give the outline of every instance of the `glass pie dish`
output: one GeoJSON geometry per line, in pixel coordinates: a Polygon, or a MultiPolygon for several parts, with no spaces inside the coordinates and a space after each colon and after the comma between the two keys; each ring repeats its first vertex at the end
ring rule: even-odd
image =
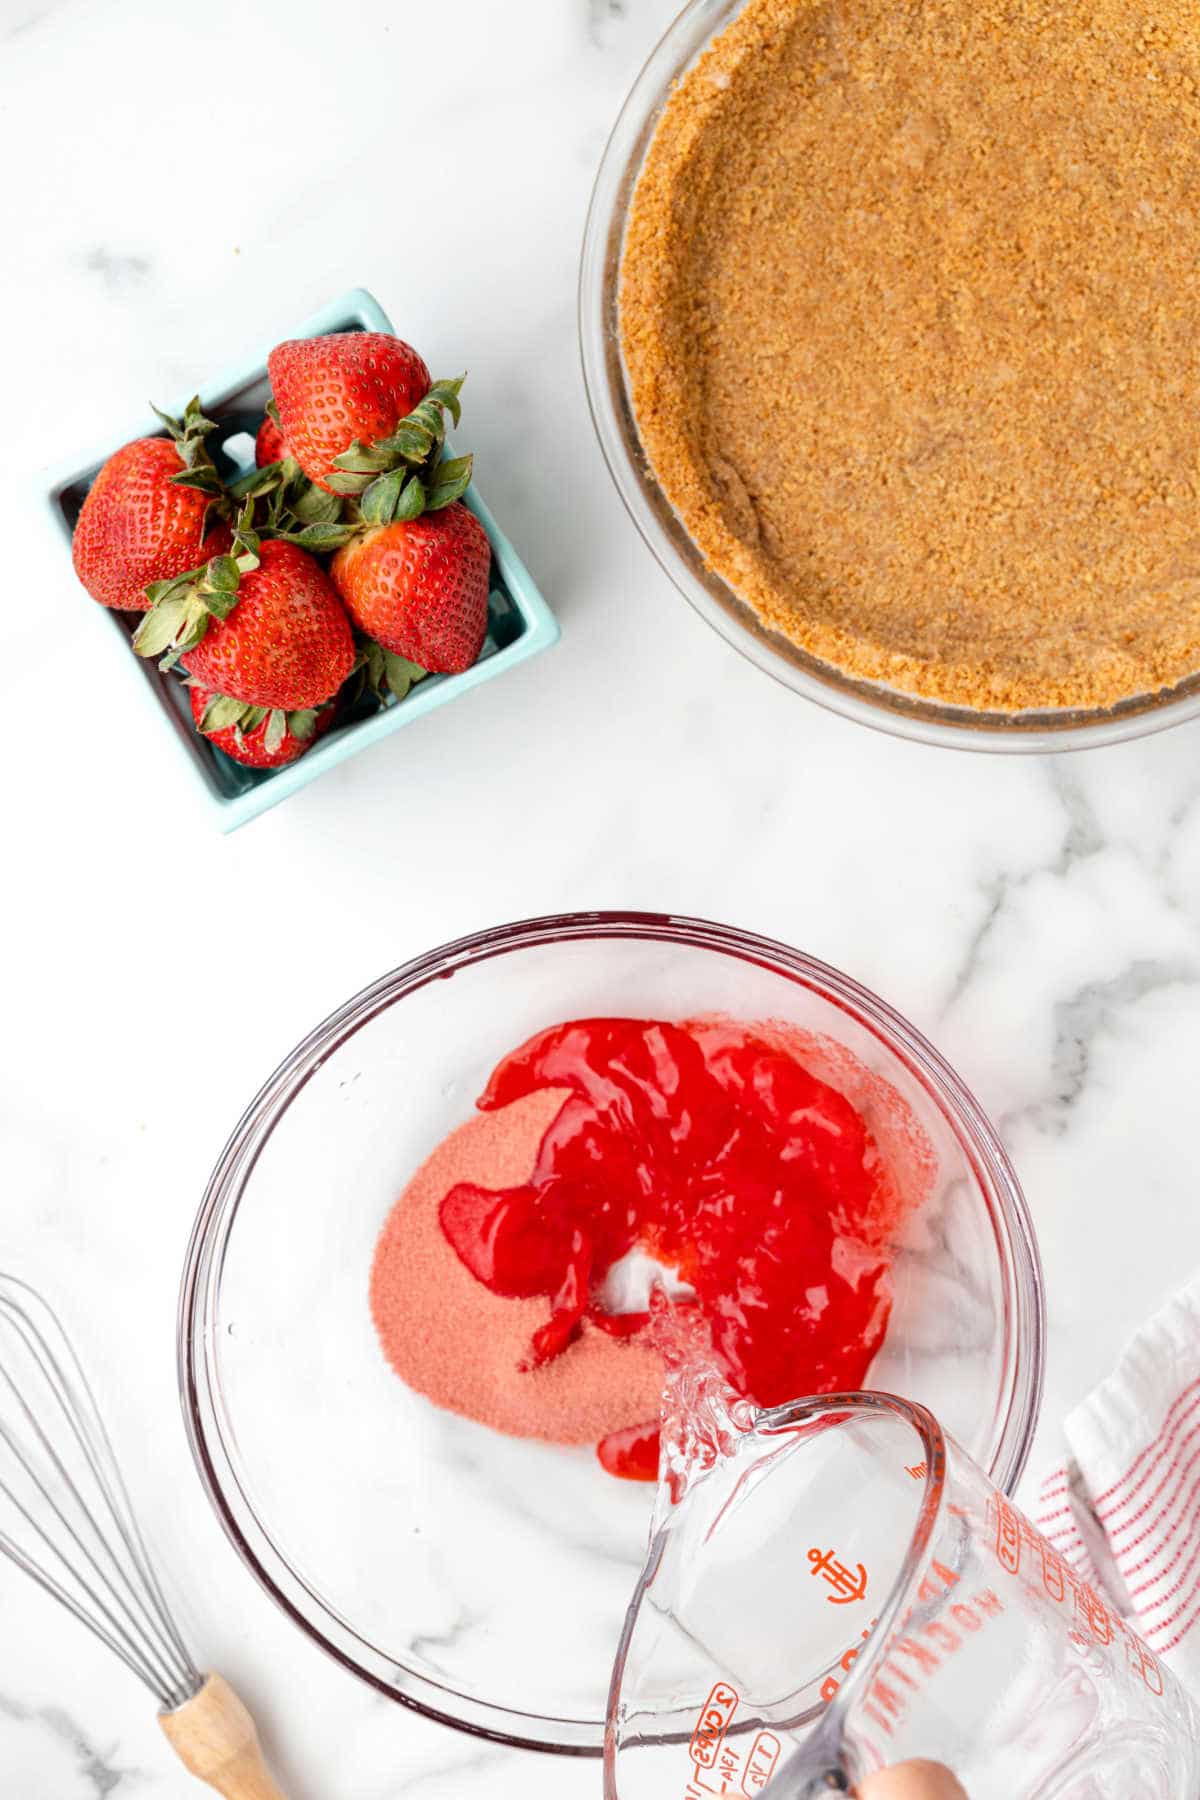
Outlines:
{"type": "Polygon", "coordinates": [[[750,662],[796,693],[850,719],[903,737],[943,746],[1004,752],[1042,752],[1095,747],[1137,737],[1200,716],[1200,671],[1170,689],[1135,696],[1109,709],[1047,709],[1008,713],[948,705],[854,676],[814,656],[763,623],[751,606],[706,562],[658,482],[641,443],[620,343],[620,267],[634,190],[672,87],[741,9],[745,0],[690,0],[659,42],[635,83],[614,126],[595,181],[583,242],[579,286],[579,328],[585,385],[600,446],[621,499],[660,566],[699,615],[750,662]]]}

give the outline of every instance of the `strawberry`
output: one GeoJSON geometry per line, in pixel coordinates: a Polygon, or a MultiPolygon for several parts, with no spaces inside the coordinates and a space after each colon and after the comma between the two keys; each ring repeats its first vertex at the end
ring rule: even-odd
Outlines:
{"type": "Polygon", "coordinates": [[[169,669],[186,655],[189,670],[205,687],[248,704],[289,711],[318,706],[331,697],[353,670],[356,659],[351,625],[327,574],[308,552],[284,538],[263,540],[253,528],[254,499],[248,497],[233,535],[230,553],[217,556],[204,566],[151,588],[152,606],[133,637],[133,649],[145,658],[168,652],[159,667],[169,669]]]}
{"type": "Polygon", "coordinates": [[[417,517],[376,526],[349,540],[334,556],[329,572],[355,624],[385,649],[431,672],[459,672],[471,666],[480,654],[487,626],[491,546],[479,521],[459,501],[417,517]]]}
{"type": "Polygon", "coordinates": [[[260,468],[283,460],[289,453],[284,437],[275,419],[268,413],[264,418],[257,432],[255,442],[255,464],[260,468]]]}
{"type": "Polygon", "coordinates": [[[289,711],[250,706],[191,683],[189,693],[193,721],[215,747],[244,766],[259,769],[272,769],[284,766],[304,754],[333,723],[336,709],[330,704],[318,710],[309,709],[289,711]]]}
{"type": "MultiPolygon", "coordinates": [[[[314,558],[290,542],[266,540],[257,548],[257,565],[242,572],[226,617],[211,616],[199,642],[186,650],[185,666],[203,685],[249,704],[290,711],[318,706],[334,694],[353,669],[355,652],[350,624],[330,580],[314,558]]],[[[157,646],[142,653],[157,654],[157,646]]]]}
{"type": "MultiPolygon", "coordinates": [[[[381,440],[387,440],[428,395],[432,384],[428,368],[416,351],[399,339],[385,333],[351,332],[282,343],[269,354],[268,370],[282,434],[305,475],[329,492],[355,492],[367,484],[339,485],[339,477],[348,472],[337,460],[357,447],[369,451],[381,440]]],[[[391,466],[386,460],[366,464],[365,474],[391,466]]]]}
{"type": "Polygon", "coordinates": [[[135,440],[110,456],[97,475],[85,499],[74,533],[73,560],[78,577],[93,599],[111,609],[147,611],[152,604],[146,586],[175,577],[228,547],[228,531],[218,518],[205,533],[211,502],[222,493],[220,483],[203,443],[213,425],[200,414],[198,400],[191,401],[181,422],[162,416],[173,436],[135,440]]]}

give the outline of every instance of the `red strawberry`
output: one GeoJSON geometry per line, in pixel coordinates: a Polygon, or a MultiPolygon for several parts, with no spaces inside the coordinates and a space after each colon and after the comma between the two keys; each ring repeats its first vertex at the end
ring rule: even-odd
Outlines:
{"type": "Polygon", "coordinates": [[[129,443],[106,460],[85,499],[74,533],[73,558],[76,574],[93,599],[108,608],[144,611],[152,604],[145,591],[148,584],[176,576],[229,547],[228,529],[218,522],[205,538],[204,523],[212,494],[171,481],[187,467],[175,443],[166,438],[145,438],[129,443]]]}
{"type": "MultiPolygon", "coordinates": [[[[267,539],[258,548],[258,565],[241,573],[234,603],[225,618],[211,617],[201,641],[186,652],[185,666],[203,685],[249,704],[290,711],[315,707],[331,697],[351,672],[356,654],[350,624],[330,580],[313,557],[291,543],[267,539]]],[[[159,646],[152,642],[147,653],[156,654],[159,646]]]]}
{"type": "Polygon", "coordinates": [[[221,751],[246,767],[269,770],[287,765],[305,753],[332,725],[336,709],[330,704],[317,711],[310,709],[288,712],[247,706],[193,684],[188,691],[195,726],[221,751]]]}
{"type": "Polygon", "coordinates": [[[255,443],[255,463],[260,468],[281,460],[289,454],[288,448],[280,428],[269,413],[263,420],[257,432],[255,443]]]}
{"type": "Polygon", "coordinates": [[[269,354],[268,370],[283,436],[306,476],[328,491],[349,492],[354,488],[338,484],[334,459],[351,450],[353,443],[368,447],[390,436],[404,418],[424,399],[432,384],[428,368],[416,351],[399,339],[384,333],[352,332],[282,343],[269,354]]]}
{"type": "Polygon", "coordinates": [[[459,672],[471,666],[480,654],[487,626],[490,556],[488,538],[476,517],[459,502],[412,519],[383,525],[354,538],[337,552],[330,567],[332,579],[356,625],[383,647],[431,672],[459,672]]]}

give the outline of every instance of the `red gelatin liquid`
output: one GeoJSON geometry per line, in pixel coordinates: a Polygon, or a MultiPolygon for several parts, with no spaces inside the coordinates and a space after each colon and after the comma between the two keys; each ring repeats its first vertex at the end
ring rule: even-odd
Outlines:
{"type": "MultiPolygon", "coordinates": [[[[789,1054],[752,1031],[727,1024],[684,1025],[626,1019],[589,1019],[558,1025],[533,1038],[498,1065],[478,1105],[492,1111],[544,1088],[569,1092],[544,1138],[529,1182],[499,1191],[460,1183],[441,1200],[439,1225],[462,1263],[493,1294],[514,1298],[546,1297],[549,1315],[530,1340],[527,1366],[531,1371],[568,1351],[585,1319],[622,1337],[645,1328],[646,1314],[610,1314],[600,1298],[611,1267],[637,1248],[685,1282],[707,1327],[717,1362],[737,1391],[764,1406],[805,1395],[860,1387],[884,1333],[889,1312],[888,1235],[900,1210],[873,1140],[853,1105],[789,1054]]],[[[657,1467],[657,1426],[635,1423],[599,1445],[600,1462],[613,1474],[653,1480],[657,1467]]]]}

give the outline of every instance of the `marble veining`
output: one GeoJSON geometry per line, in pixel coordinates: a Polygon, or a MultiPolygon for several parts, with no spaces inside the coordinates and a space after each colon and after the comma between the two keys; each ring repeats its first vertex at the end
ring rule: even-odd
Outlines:
{"type": "Polygon", "coordinates": [[[463,1783],[474,1783],[476,1777],[494,1769],[504,1753],[493,1749],[477,1751],[473,1754],[457,1755],[439,1767],[428,1769],[402,1780],[397,1791],[402,1796],[417,1796],[421,1800],[457,1800],[458,1795],[472,1790],[463,1783]]]}
{"type": "MultiPolygon", "coordinates": [[[[1196,965],[1161,963],[1151,960],[1135,962],[1112,979],[1084,984],[1075,994],[1055,1005],[1051,1098],[1033,1110],[1032,1117],[1042,1128],[1061,1133],[1068,1129],[1070,1110],[1078,1100],[1088,1080],[1094,1042],[1100,1034],[1119,1032],[1121,1010],[1136,1005],[1149,996],[1181,984],[1194,986],[1200,977],[1196,965]]],[[[1004,1123],[1011,1123],[1012,1115],[1007,1115],[1004,1123]]]]}
{"type": "Polygon", "coordinates": [[[629,12],[624,0],[587,0],[587,13],[588,31],[591,41],[600,47],[607,42],[607,30],[611,23],[623,21],[629,12]]]}
{"type": "Polygon", "coordinates": [[[1085,791],[1066,766],[1066,759],[1046,759],[1048,785],[1065,816],[1065,830],[1053,854],[1041,865],[1016,871],[1010,869],[1000,870],[981,881],[980,888],[985,904],[982,916],[970,936],[940,1016],[948,1014],[971,982],[986,952],[989,937],[1003,916],[1014,890],[1024,887],[1035,873],[1066,877],[1078,862],[1103,850],[1106,842],[1085,791]]]}
{"type": "MultiPolygon", "coordinates": [[[[0,1080],[5,1186],[0,1263],[45,1288],[80,1339],[189,1641],[245,1691],[291,1800],[597,1800],[596,1764],[517,1753],[456,1735],[354,1681],[274,1608],[225,1541],[197,1482],[179,1420],[174,1364],[174,1306],[184,1246],[209,1171],[241,1109],[280,1058],[327,1012],[384,970],[461,932],[557,908],[619,906],[695,913],[773,934],[831,961],[878,991],[933,1039],[1000,1127],[1028,1197],[1048,1278],[1048,1382],[1029,1478],[1060,1452],[1062,1418],[1112,1366],[1124,1338],[1200,1260],[1193,1075],[1200,1064],[1200,725],[1070,759],[974,757],[894,742],[807,707],[741,661],[689,611],[644,549],[608,481],[585,408],[575,331],[576,258],[597,158],[626,90],[675,11],[675,0],[459,0],[454,13],[361,0],[351,30],[333,33],[319,0],[273,8],[33,1],[0,8],[0,136],[16,178],[0,194],[9,332],[0,474],[9,502],[0,681],[8,837],[0,1080]],[[460,443],[476,449],[489,500],[563,619],[561,647],[468,703],[372,750],[228,842],[211,835],[42,515],[46,471],[124,429],[150,398],[169,406],[355,282],[365,283],[439,370],[470,369],[460,443]],[[184,96],[164,148],[162,96],[184,96]],[[410,205],[416,167],[437,204],[410,205]]],[[[195,1786],[173,1763],[144,1692],[26,1581],[0,1564],[0,1791],[23,1800],[188,1800],[195,1786]]],[[[485,1628],[453,1568],[410,1624],[429,1659],[485,1628]]],[[[553,1529],[586,1546],[601,1573],[620,1559],[580,1518],[548,1519],[515,1478],[496,1499],[521,1537],[553,1529]]],[[[473,1481],[471,1451],[447,1427],[447,1447],[473,1481]]],[[[949,1195],[928,1230],[950,1230],[949,1195]]]]}
{"type": "Polygon", "coordinates": [[[99,278],[109,293],[119,294],[126,289],[146,280],[151,270],[150,259],[141,255],[117,252],[101,245],[90,250],[84,258],[84,267],[99,278]]]}
{"type": "Polygon", "coordinates": [[[143,1774],[134,1764],[119,1766],[112,1760],[116,1747],[99,1748],[63,1705],[54,1704],[33,1708],[23,1705],[0,1694],[0,1712],[8,1721],[27,1725],[46,1734],[56,1745],[65,1749],[79,1774],[82,1793],[93,1794],[100,1800],[115,1792],[124,1784],[133,1789],[139,1784],[143,1774]]]}
{"type": "Polygon", "coordinates": [[[52,5],[19,14],[11,20],[0,25],[0,38],[9,39],[16,39],[37,28],[57,9],[52,5]]]}
{"type": "Polygon", "coordinates": [[[414,1658],[425,1664],[435,1673],[445,1673],[438,1661],[438,1652],[456,1649],[467,1635],[485,1622],[485,1615],[461,1604],[450,1622],[444,1628],[416,1633],[410,1638],[408,1647],[414,1658]]]}

